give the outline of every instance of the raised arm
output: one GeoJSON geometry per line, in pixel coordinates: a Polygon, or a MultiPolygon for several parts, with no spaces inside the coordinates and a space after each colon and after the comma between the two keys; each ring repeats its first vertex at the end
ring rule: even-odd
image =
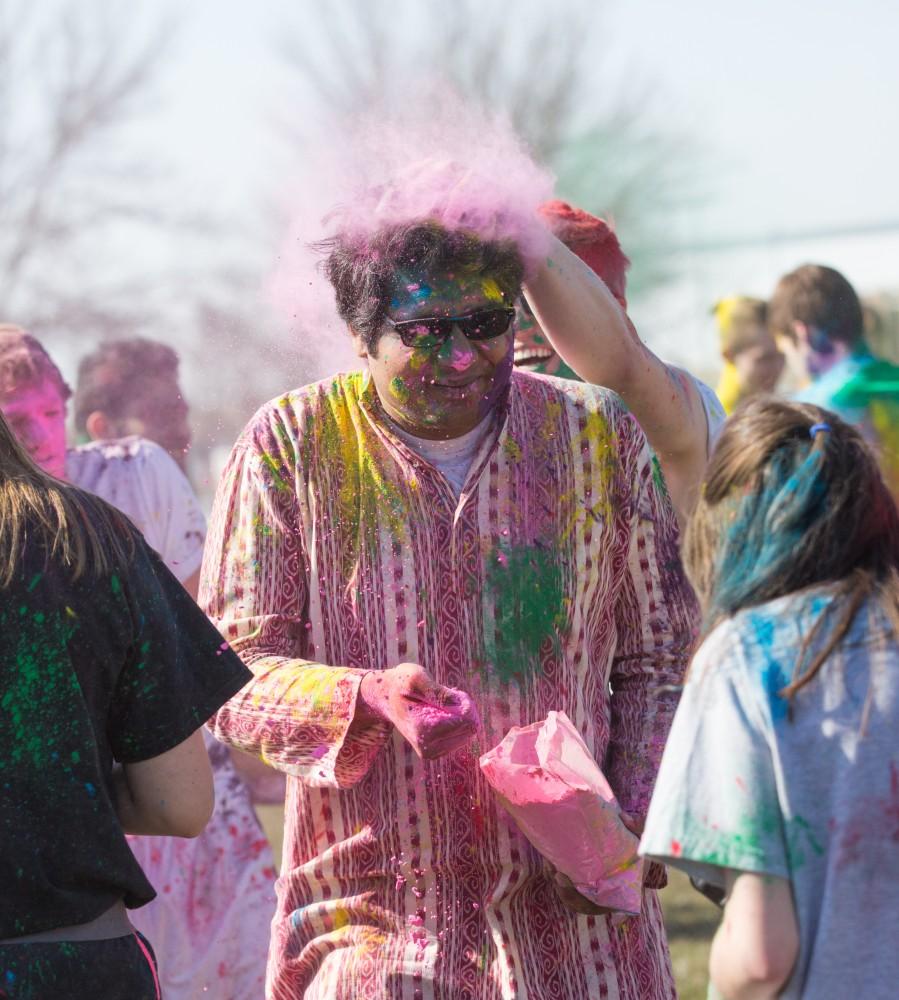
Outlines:
{"type": "Polygon", "coordinates": [[[695,382],[685,373],[664,363],[643,344],[624,310],[594,271],[554,236],[545,262],[525,284],[524,295],[540,326],[560,356],[585,381],[610,388],[618,394],[643,429],[662,467],[676,509],[682,518],[692,508],[708,456],[709,430],[705,407],[695,382]]]}

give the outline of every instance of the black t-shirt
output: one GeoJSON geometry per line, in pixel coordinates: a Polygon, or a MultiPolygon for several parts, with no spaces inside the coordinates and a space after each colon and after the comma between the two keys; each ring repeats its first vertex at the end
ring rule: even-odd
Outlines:
{"type": "Polygon", "coordinates": [[[250,673],[167,568],[135,530],[135,554],[130,563],[103,577],[72,582],[69,572],[46,559],[42,546],[27,545],[17,578],[8,588],[0,589],[0,940],[92,920],[121,898],[129,908],[147,903],[156,895],[129,848],[115,810],[111,778],[113,762],[132,763],[153,758],[182,742],[250,679],[250,673]]]}

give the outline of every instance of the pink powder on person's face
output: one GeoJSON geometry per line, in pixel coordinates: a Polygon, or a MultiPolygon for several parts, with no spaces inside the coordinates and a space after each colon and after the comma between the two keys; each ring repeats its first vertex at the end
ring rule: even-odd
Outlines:
{"type": "Polygon", "coordinates": [[[0,409],[15,435],[37,464],[48,473],[60,479],[65,478],[66,448],[65,422],[66,418],[66,404],[55,382],[46,378],[36,386],[26,387],[8,395],[0,401],[0,409]]]}
{"type": "MultiPolygon", "coordinates": [[[[381,402],[389,416],[410,432],[425,437],[453,437],[462,435],[477,425],[499,398],[511,377],[512,330],[486,341],[471,343],[457,327],[441,346],[430,349],[408,348],[390,328],[381,337],[373,355],[366,351],[368,365],[381,402]],[[400,384],[403,392],[397,393],[393,387],[400,384]]],[[[391,319],[402,321],[432,316],[461,316],[503,304],[502,294],[478,275],[453,275],[442,273],[417,274],[399,273],[398,286],[390,303],[391,319]]]]}
{"type": "Polygon", "coordinates": [[[451,353],[448,364],[449,368],[457,372],[465,372],[476,360],[476,354],[473,348],[469,345],[460,345],[452,341],[451,353]]]}

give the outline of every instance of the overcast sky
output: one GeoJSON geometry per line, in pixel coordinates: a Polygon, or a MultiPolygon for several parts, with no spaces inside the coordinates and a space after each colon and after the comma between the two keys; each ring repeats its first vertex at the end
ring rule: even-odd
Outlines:
{"type": "MultiPolygon", "coordinates": [[[[699,144],[709,200],[705,207],[686,210],[681,230],[691,240],[899,221],[899,58],[899,6],[887,0],[755,0],[739,3],[722,0],[618,0],[607,5],[595,45],[611,79],[648,81],[654,86],[653,114],[676,130],[690,133],[699,144]]],[[[273,114],[303,113],[273,52],[272,41],[291,14],[314,33],[316,3],[281,0],[198,0],[178,6],[182,29],[164,89],[166,104],[147,126],[190,178],[193,190],[236,207],[256,197],[260,184],[275,184],[282,164],[270,121],[273,114]]],[[[512,13],[519,6],[512,0],[484,0],[504,3],[512,13]]]]}
{"type": "MultiPolygon", "coordinates": [[[[703,370],[717,357],[708,309],[717,297],[737,291],[766,295],[780,273],[810,257],[844,269],[862,290],[899,287],[899,57],[899,6],[890,0],[755,0],[739,3],[728,0],[596,0],[604,14],[592,41],[604,87],[651,89],[651,116],[671,130],[693,137],[704,200],[683,205],[674,221],[675,243],[762,241],[746,253],[686,255],[677,282],[634,304],[638,328],[662,353],[703,370]],[[862,229],[874,225],[894,227],[883,237],[763,244],[770,234],[862,229]]],[[[289,185],[287,147],[276,140],[275,120],[306,115],[294,81],[276,56],[274,42],[291,22],[316,35],[316,12],[336,0],[158,0],[133,9],[135,34],[168,9],[181,25],[171,55],[161,72],[154,109],[132,135],[172,167],[172,196],[224,217],[226,243],[236,258],[250,254],[261,273],[274,253],[249,229],[266,193],[276,197],[289,185]]],[[[181,239],[146,235],[146,243],[129,243],[127,256],[150,260],[161,257],[178,270],[188,265],[181,239]]],[[[515,17],[538,0],[481,0],[484,5],[502,5],[515,17]]],[[[438,0],[418,0],[438,10],[438,0]]]]}

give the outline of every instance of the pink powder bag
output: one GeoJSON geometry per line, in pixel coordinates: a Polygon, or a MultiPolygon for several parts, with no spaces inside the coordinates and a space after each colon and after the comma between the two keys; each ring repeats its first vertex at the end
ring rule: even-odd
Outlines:
{"type": "Polygon", "coordinates": [[[616,799],[606,779],[568,717],[563,712],[550,712],[545,721],[525,727],[513,727],[499,745],[481,756],[479,763],[483,774],[526,838],[542,855],[573,882],[578,891],[596,905],[635,915],[640,912],[643,860],[637,856],[638,840],[622,823],[616,799]]]}

